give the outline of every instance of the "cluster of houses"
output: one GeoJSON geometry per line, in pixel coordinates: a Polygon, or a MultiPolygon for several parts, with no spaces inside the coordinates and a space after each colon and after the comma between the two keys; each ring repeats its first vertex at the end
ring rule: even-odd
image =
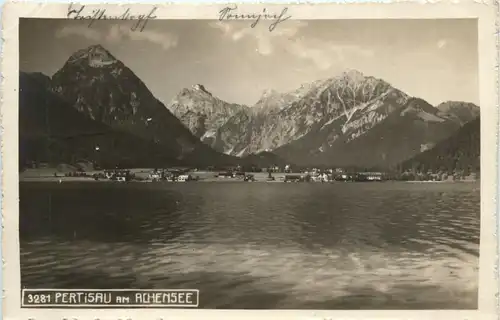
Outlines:
{"type": "MultiPolygon", "coordinates": [[[[386,179],[385,173],[379,172],[367,172],[351,173],[345,172],[341,169],[329,169],[327,170],[313,169],[311,170],[304,170],[298,173],[292,173],[288,170],[284,171],[284,176],[280,175],[280,180],[284,182],[320,182],[343,181],[364,181],[368,182],[373,181],[382,181],[386,179]]],[[[238,170],[227,170],[225,171],[219,172],[214,176],[221,179],[241,179],[245,181],[255,181],[255,178],[253,174],[249,174],[238,170]]],[[[274,175],[276,172],[273,167],[272,170],[267,169],[268,175],[265,181],[276,181],[276,177],[274,175]]]]}
{"type": "MultiPolygon", "coordinates": [[[[71,171],[64,173],[64,176],[67,177],[88,177],[88,174],[85,172],[78,170],[74,171],[71,171]]],[[[58,177],[59,176],[56,171],[54,174],[54,177],[58,177]]]]}
{"type": "MultiPolygon", "coordinates": [[[[476,173],[470,173],[467,175],[463,173],[456,173],[450,174],[441,172],[437,173],[428,172],[424,173],[412,172],[408,171],[397,174],[389,174],[381,172],[357,172],[345,171],[342,169],[329,169],[325,170],[317,169],[310,169],[297,172],[286,171],[267,170],[267,177],[262,177],[258,180],[272,182],[272,181],[293,182],[330,182],[334,181],[373,182],[391,180],[414,181],[477,181],[480,176],[476,173]]],[[[145,180],[153,182],[167,181],[172,182],[180,182],[195,181],[199,180],[199,176],[193,176],[190,168],[180,168],[175,169],[153,169],[146,178],[136,177],[130,170],[122,169],[105,170],[102,172],[96,173],[91,176],[82,170],[72,171],[64,175],[68,177],[91,177],[97,180],[108,180],[122,182],[134,180],[145,180]]],[[[235,169],[228,169],[214,173],[214,177],[218,179],[232,179],[249,182],[256,181],[255,174],[235,169]]],[[[53,176],[58,176],[56,172],[53,176]]]]}
{"type": "Polygon", "coordinates": [[[165,181],[172,182],[184,182],[191,181],[199,179],[188,174],[186,169],[154,169],[147,178],[153,182],[165,181]]]}
{"type": "MultiPolygon", "coordinates": [[[[271,182],[273,181],[292,182],[330,182],[334,181],[369,182],[373,182],[391,180],[416,181],[455,181],[460,180],[469,181],[476,181],[478,178],[478,174],[472,173],[467,176],[458,174],[434,173],[428,172],[427,174],[407,172],[402,173],[396,176],[391,175],[381,172],[352,172],[341,169],[329,169],[325,170],[317,169],[311,169],[301,171],[296,173],[286,170],[278,173],[274,170],[266,170],[268,174],[265,178],[259,178],[259,180],[271,182]]],[[[172,182],[180,182],[195,181],[199,180],[199,176],[193,176],[189,168],[182,169],[156,169],[151,171],[145,180],[155,182],[165,181],[172,182]]],[[[95,180],[107,180],[123,182],[130,181],[134,179],[140,180],[144,180],[134,175],[130,170],[115,169],[113,170],[108,170],[92,175],[95,180]]],[[[215,173],[214,177],[218,179],[231,179],[249,182],[256,181],[255,174],[233,169],[229,169],[215,173]]],[[[65,176],[76,176],[78,177],[87,176],[86,172],[80,171],[68,173],[65,176]]]]}
{"type": "Polygon", "coordinates": [[[366,182],[378,181],[382,181],[386,179],[383,173],[379,172],[370,172],[348,173],[341,171],[336,171],[332,170],[322,171],[314,169],[310,172],[304,172],[300,174],[289,174],[285,175],[284,182],[320,182],[343,181],[366,182]]]}
{"type": "Polygon", "coordinates": [[[215,177],[221,179],[239,179],[247,182],[251,182],[255,181],[255,177],[254,174],[248,174],[244,172],[240,171],[233,171],[229,170],[227,171],[223,171],[216,174],[215,177]]]}
{"type": "Polygon", "coordinates": [[[93,177],[96,180],[105,179],[113,181],[124,182],[131,181],[134,177],[134,175],[128,170],[114,169],[116,170],[104,170],[104,172],[94,174],[93,177]]]}

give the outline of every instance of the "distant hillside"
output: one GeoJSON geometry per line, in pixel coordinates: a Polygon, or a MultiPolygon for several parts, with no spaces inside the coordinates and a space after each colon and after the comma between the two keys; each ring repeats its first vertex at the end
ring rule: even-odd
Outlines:
{"type": "Polygon", "coordinates": [[[256,166],[262,168],[273,166],[277,166],[281,168],[287,165],[292,165],[291,163],[275,154],[271,152],[264,151],[257,154],[251,154],[242,158],[242,164],[249,166],[256,166]]]}
{"type": "Polygon", "coordinates": [[[480,117],[466,124],[457,132],[452,136],[438,144],[433,148],[415,156],[414,158],[403,163],[403,169],[415,169],[421,171],[425,171],[429,170],[446,172],[463,171],[467,173],[480,171],[480,117]]]}

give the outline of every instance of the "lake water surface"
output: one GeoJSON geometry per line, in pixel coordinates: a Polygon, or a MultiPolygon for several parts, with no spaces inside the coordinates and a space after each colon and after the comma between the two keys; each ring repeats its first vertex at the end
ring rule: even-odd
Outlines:
{"type": "Polygon", "coordinates": [[[408,183],[344,183],[308,184],[217,182],[151,184],[145,183],[20,183],[21,286],[29,288],[76,288],[100,289],[111,288],[200,289],[200,307],[208,308],[309,309],[477,309],[480,202],[479,184],[465,183],[414,184],[408,183]]]}

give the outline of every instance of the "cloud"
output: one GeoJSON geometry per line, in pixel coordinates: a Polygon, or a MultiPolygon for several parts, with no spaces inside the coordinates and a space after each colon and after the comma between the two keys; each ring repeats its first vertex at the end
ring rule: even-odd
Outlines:
{"type": "Polygon", "coordinates": [[[102,36],[101,33],[94,29],[86,26],[80,25],[82,26],[66,26],[56,31],[56,37],[60,38],[76,36],[81,36],[88,39],[94,41],[100,41],[102,36]]]}
{"type": "Polygon", "coordinates": [[[374,55],[374,51],[355,45],[337,43],[333,41],[327,41],[311,37],[307,38],[298,36],[300,29],[308,26],[307,22],[301,21],[292,21],[290,20],[285,23],[277,26],[273,32],[269,32],[267,26],[258,25],[254,28],[250,28],[249,22],[241,23],[233,23],[223,22],[211,23],[211,26],[222,31],[223,35],[235,42],[245,38],[253,39],[256,43],[256,51],[262,55],[266,56],[278,52],[287,52],[297,57],[311,62],[318,68],[322,70],[326,70],[337,64],[344,62],[349,57],[353,57],[368,58],[374,55]]]}
{"type": "Polygon", "coordinates": [[[147,41],[155,44],[161,46],[165,50],[172,48],[177,46],[178,42],[178,37],[170,33],[166,32],[158,32],[153,30],[133,31],[127,26],[121,25],[113,25],[107,34],[106,40],[113,42],[118,42],[122,41],[127,38],[133,41],[147,41]]]}
{"type": "Polygon", "coordinates": [[[79,26],[66,26],[56,32],[56,37],[62,38],[66,37],[79,36],[83,37],[95,42],[100,42],[104,41],[108,42],[117,43],[125,40],[136,41],[146,41],[161,46],[165,51],[178,45],[178,38],[176,35],[166,32],[160,32],[146,29],[142,31],[132,31],[129,26],[119,25],[115,24],[103,31],[100,31],[96,28],[81,25],[79,26]]]}
{"type": "Polygon", "coordinates": [[[249,21],[235,23],[225,22],[220,22],[210,23],[211,27],[221,30],[224,36],[231,38],[234,41],[238,41],[246,37],[254,38],[259,41],[266,41],[269,39],[289,38],[295,36],[300,29],[307,26],[307,22],[301,21],[294,21],[288,20],[286,23],[280,24],[271,32],[269,30],[265,22],[260,22],[253,28],[249,27],[252,21],[248,20],[249,21]]]}
{"type": "Polygon", "coordinates": [[[349,59],[356,58],[360,58],[364,59],[372,57],[374,54],[373,50],[366,49],[356,45],[344,44],[332,42],[327,42],[317,39],[310,39],[301,38],[291,41],[286,50],[297,57],[313,62],[316,67],[321,70],[325,70],[329,69],[335,65],[342,65],[349,59]]]}

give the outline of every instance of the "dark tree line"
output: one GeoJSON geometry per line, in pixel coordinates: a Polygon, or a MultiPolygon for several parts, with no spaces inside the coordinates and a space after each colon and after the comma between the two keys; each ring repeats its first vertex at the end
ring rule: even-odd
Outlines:
{"type": "Polygon", "coordinates": [[[408,170],[414,172],[441,172],[451,174],[458,173],[464,176],[474,173],[480,173],[480,119],[478,118],[466,124],[454,135],[438,144],[433,148],[424,152],[405,162],[401,166],[403,170],[408,170]]]}

